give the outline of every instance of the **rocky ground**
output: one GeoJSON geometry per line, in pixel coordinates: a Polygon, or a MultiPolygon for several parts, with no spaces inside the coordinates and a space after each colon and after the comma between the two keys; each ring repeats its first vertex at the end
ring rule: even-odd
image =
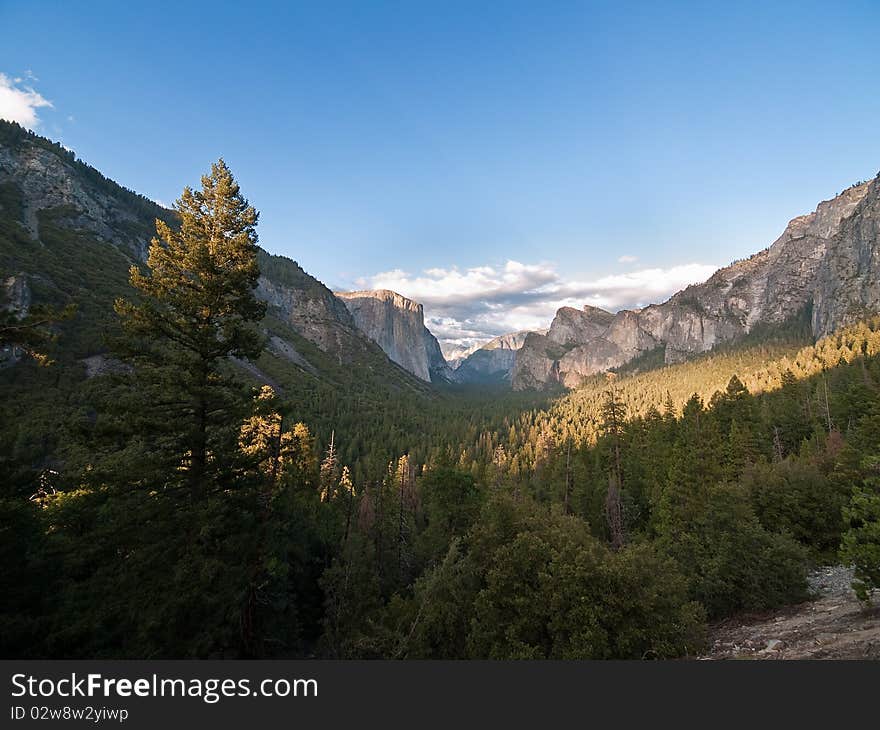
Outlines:
{"type": "Polygon", "coordinates": [[[726,620],[710,629],[710,651],[701,659],[880,659],[880,601],[876,597],[872,608],[866,609],[857,599],[850,586],[852,578],[851,570],[838,566],[817,569],[810,575],[809,580],[814,600],[767,614],[744,616],[726,620]]]}

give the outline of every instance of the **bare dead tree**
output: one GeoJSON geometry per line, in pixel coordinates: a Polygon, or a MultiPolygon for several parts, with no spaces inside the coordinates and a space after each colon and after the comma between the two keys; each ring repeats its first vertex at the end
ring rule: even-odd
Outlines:
{"type": "Polygon", "coordinates": [[[623,547],[625,543],[625,537],[621,493],[614,475],[610,473],[609,478],[609,485],[606,494],[605,508],[606,518],[609,530],[611,546],[615,551],[623,547]]]}
{"type": "Polygon", "coordinates": [[[784,457],[783,448],[782,442],[778,426],[774,426],[773,446],[774,450],[774,454],[777,461],[782,461],[784,457]]]}

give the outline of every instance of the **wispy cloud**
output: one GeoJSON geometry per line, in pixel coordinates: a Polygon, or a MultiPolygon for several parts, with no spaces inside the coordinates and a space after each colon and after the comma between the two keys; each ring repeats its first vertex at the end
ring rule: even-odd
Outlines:
{"type": "Polygon", "coordinates": [[[624,264],[633,263],[637,261],[639,257],[632,255],[623,255],[618,258],[618,262],[624,264]]]}
{"type": "Polygon", "coordinates": [[[504,333],[520,330],[547,328],[558,308],[564,306],[581,307],[588,304],[615,311],[662,301],[689,284],[705,280],[718,268],[714,265],[691,263],[665,268],[648,268],[590,279],[563,279],[555,265],[549,263],[529,264],[509,260],[502,266],[481,266],[463,269],[455,267],[427,269],[416,275],[397,269],[356,280],[357,287],[376,289],[385,287],[424,304],[427,325],[441,342],[446,352],[480,343],[504,333]]]}
{"type": "Polygon", "coordinates": [[[52,103],[31,87],[24,84],[37,80],[29,70],[24,78],[18,77],[12,78],[0,72],[0,117],[9,121],[14,121],[28,128],[35,128],[39,126],[40,121],[37,110],[41,108],[52,108],[52,103]]]}

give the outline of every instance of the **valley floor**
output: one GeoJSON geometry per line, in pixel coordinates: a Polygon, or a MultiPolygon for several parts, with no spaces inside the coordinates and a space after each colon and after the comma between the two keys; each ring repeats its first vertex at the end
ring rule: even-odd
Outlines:
{"type": "Polygon", "coordinates": [[[816,596],[813,600],[768,614],[744,616],[730,619],[714,626],[710,631],[711,650],[700,659],[880,659],[880,607],[876,598],[872,608],[866,609],[860,604],[850,586],[852,571],[840,566],[819,568],[809,576],[811,590],[816,596]]]}

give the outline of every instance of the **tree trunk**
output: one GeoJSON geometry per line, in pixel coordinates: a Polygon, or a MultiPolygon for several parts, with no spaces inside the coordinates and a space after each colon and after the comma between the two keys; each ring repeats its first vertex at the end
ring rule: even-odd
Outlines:
{"type": "Polygon", "coordinates": [[[190,483],[191,495],[194,501],[199,500],[204,492],[204,481],[207,464],[207,403],[206,392],[208,377],[208,367],[203,362],[198,372],[194,410],[194,430],[191,444],[190,483]]]}
{"type": "Polygon", "coordinates": [[[623,521],[623,514],[620,491],[615,479],[612,475],[609,479],[609,486],[607,491],[605,508],[611,543],[611,547],[616,551],[623,547],[625,540],[623,521]]]}

